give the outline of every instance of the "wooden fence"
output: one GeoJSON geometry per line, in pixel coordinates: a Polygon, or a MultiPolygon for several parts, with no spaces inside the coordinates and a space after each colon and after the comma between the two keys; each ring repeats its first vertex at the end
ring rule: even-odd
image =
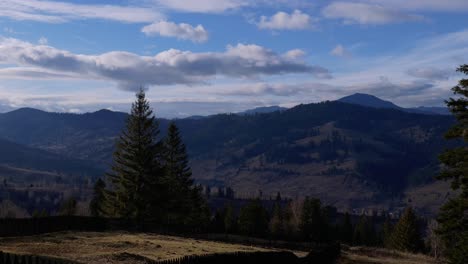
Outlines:
{"type": "Polygon", "coordinates": [[[78,264],[80,263],[68,260],[42,256],[24,255],[9,253],[1,252],[0,250],[0,264],[78,264]]]}

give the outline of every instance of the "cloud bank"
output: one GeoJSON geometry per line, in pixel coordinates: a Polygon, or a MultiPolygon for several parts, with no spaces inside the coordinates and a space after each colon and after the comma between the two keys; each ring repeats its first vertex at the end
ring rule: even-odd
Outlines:
{"type": "Polygon", "coordinates": [[[21,21],[24,20],[49,23],[61,23],[73,20],[93,19],[97,19],[117,21],[127,23],[140,23],[157,21],[165,17],[160,12],[148,7],[126,6],[115,5],[83,4],[77,4],[65,2],[55,1],[23,0],[2,0],[0,3],[0,17],[8,17],[8,18],[21,21]]]}
{"type": "Polygon", "coordinates": [[[332,19],[342,19],[345,24],[369,24],[378,25],[411,21],[424,21],[423,17],[419,15],[409,14],[398,9],[389,7],[383,5],[353,2],[334,2],[324,8],[322,12],[324,17],[332,19]]]}
{"type": "MultiPolygon", "coordinates": [[[[233,46],[228,46],[225,52],[209,52],[197,53],[172,49],[161,52],[153,56],[142,56],[132,53],[121,51],[114,51],[96,55],[88,55],[76,54],[49,46],[34,44],[11,38],[0,38],[0,64],[22,66],[22,71],[16,72],[31,77],[35,75],[31,73],[27,74],[26,69],[37,72],[41,70],[46,71],[50,74],[62,75],[82,79],[111,80],[118,83],[121,88],[128,89],[135,89],[142,85],[166,85],[183,84],[190,85],[204,83],[217,76],[223,76],[233,78],[256,78],[260,76],[269,76],[296,73],[309,74],[318,78],[331,78],[330,72],[326,69],[318,66],[313,66],[297,59],[288,52],[284,54],[278,54],[261,46],[240,44],[233,46]]],[[[292,54],[298,54],[296,49],[292,54]]],[[[13,67],[4,67],[8,70],[13,67]]]]}

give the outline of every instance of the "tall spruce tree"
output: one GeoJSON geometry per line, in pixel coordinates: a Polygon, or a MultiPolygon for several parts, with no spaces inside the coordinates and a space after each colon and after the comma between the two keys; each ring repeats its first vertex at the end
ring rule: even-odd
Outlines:
{"type": "Polygon", "coordinates": [[[238,222],[239,230],[242,234],[250,236],[257,236],[264,237],[268,230],[268,214],[261,202],[259,198],[251,201],[245,206],[240,210],[238,222]]]}
{"type": "Polygon", "coordinates": [[[420,232],[419,220],[411,207],[408,207],[403,214],[395,226],[391,235],[389,243],[389,247],[400,251],[417,252],[421,251],[423,248],[423,244],[420,232]]]}
{"type": "MultiPolygon", "coordinates": [[[[440,156],[440,160],[444,166],[442,171],[437,178],[451,181],[452,189],[460,191],[458,197],[449,200],[442,208],[438,217],[439,227],[438,232],[441,236],[446,248],[446,253],[450,263],[457,264],[468,263],[468,147],[466,143],[468,142],[468,79],[461,79],[457,85],[451,89],[457,98],[450,98],[446,103],[452,113],[458,122],[445,134],[447,139],[460,139],[464,141],[463,146],[448,150],[440,156]]],[[[468,64],[464,64],[456,70],[468,76],[468,64]]]]}
{"type": "Polygon", "coordinates": [[[104,207],[103,209],[104,204],[105,194],[105,189],[106,185],[104,181],[103,180],[99,178],[94,185],[93,196],[92,200],[90,201],[89,208],[91,215],[95,217],[101,216],[104,212],[104,207]]]}
{"type": "Polygon", "coordinates": [[[225,209],[224,212],[224,228],[225,233],[234,233],[236,230],[236,225],[237,221],[236,216],[234,212],[234,210],[231,204],[228,204],[225,209]]]}
{"type": "Polygon", "coordinates": [[[385,221],[382,227],[381,234],[381,241],[382,245],[386,248],[390,248],[391,246],[391,236],[393,232],[393,225],[391,220],[389,216],[387,216],[385,221]]]}
{"type": "Polygon", "coordinates": [[[299,228],[302,235],[305,240],[318,242],[323,241],[326,234],[326,230],[324,230],[325,225],[323,222],[321,206],[321,201],[318,199],[311,199],[307,196],[303,203],[302,209],[301,220],[299,228]]]}
{"type": "Polygon", "coordinates": [[[341,241],[350,245],[352,244],[353,236],[353,227],[351,221],[351,217],[349,213],[347,212],[346,212],[343,217],[342,222],[340,226],[340,237],[341,241]]]}
{"type": "Polygon", "coordinates": [[[173,122],[169,126],[167,136],[164,141],[164,153],[163,158],[164,172],[164,183],[168,190],[168,196],[166,200],[166,206],[168,209],[168,216],[167,220],[171,222],[171,224],[181,224],[183,223],[188,211],[194,206],[194,199],[202,199],[193,196],[198,194],[195,194],[192,187],[193,181],[191,177],[192,173],[190,168],[185,146],[182,141],[178,128],[173,122]]]}
{"type": "Polygon", "coordinates": [[[106,193],[106,213],[110,216],[136,220],[138,224],[147,219],[154,220],[158,219],[162,213],[160,209],[162,204],[163,190],[161,186],[161,174],[162,174],[160,162],[161,156],[161,143],[157,139],[159,132],[158,125],[148,101],[146,100],[144,91],[141,89],[136,95],[136,100],[132,105],[131,113],[126,122],[126,126],[117,141],[112,164],[111,171],[107,175],[108,179],[111,184],[110,188],[106,193]]]}
{"type": "Polygon", "coordinates": [[[284,236],[284,217],[283,210],[279,201],[277,201],[274,206],[272,215],[269,226],[270,228],[270,234],[271,234],[273,238],[278,239],[284,236]]]}
{"type": "Polygon", "coordinates": [[[376,234],[373,223],[372,218],[363,214],[360,219],[354,230],[353,237],[353,245],[358,245],[375,246],[376,244],[376,234]]]}

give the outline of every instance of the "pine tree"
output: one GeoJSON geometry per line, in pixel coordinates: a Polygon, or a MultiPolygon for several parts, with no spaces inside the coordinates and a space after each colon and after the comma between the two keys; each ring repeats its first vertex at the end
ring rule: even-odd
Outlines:
{"type": "Polygon", "coordinates": [[[278,239],[284,236],[284,220],[283,211],[280,203],[276,202],[274,206],[273,211],[272,218],[271,216],[269,227],[270,225],[270,234],[271,234],[273,238],[278,239]]]}
{"type": "Polygon", "coordinates": [[[386,248],[388,248],[392,245],[390,244],[391,240],[391,236],[393,231],[393,225],[391,219],[387,216],[385,221],[382,227],[381,236],[381,241],[382,245],[386,248]]]}
{"type": "Polygon", "coordinates": [[[311,199],[307,196],[303,203],[301,218],[301,222],[299,227],[303,237],[305,239],[308,241],[323,241],[325,233],[323,220],[322,217],[321,204],[320,200],[316,199],[311,199]]]}
{"type": "Polygon", "coordinates": [[[234,215],[234,210],[231,204],[228,204],[225,209],[224,212],[224,231],[229,234],[230,233],[234,233],[236,230],[236,224],[237,220],[235,214],[234,215]]]}
{"type": "Polygon", "coordinates": [[[376,244],[376,235],[373,222],[371,218],[365,215],[362,215],[359,221],[354,230],[353,239],[353,243],[354,245],[358,245],[375,246],[376,244]]]}
{"type": "Polygon", "coordinates": [[[340,233],[341,241],[350,245],[352,244],[353,236],[353,226],[352,226],[350,214],[347,212],[346,212],[343,217],[342,224],[341,222],[340,229],[340,233]]]}
{"type": "Polygon", "coordinates": [[[243,234],[250,236],[263,236],[267,233],[268,227],[268,215],[260,200],[256,199],[251,201],[244,207],[240,210],[239,217],[239,231],[243,234]]]}
{"type": "Polygon", "coordinates": [[[161,210],[163,202],[163,189],[161,185],[161,167],[160,162],[161,144],[157,139],[159,132],[158,126],[148,101],[146,100],[144,91],[141,89],[136,95],[136,100],[132,105],[131,113],[127,120],[125,128],[118,139],[113,157],[114,158],[110,173],[106,174],[111,184],[111,189],[107,190],[105,195],[106,199],[105,208],[106,214],[110,216],[136,220],[139,225],[145,219],[157,220],[162,214],[161,210]]]}
{"type": "MultiPolygon", "coordinates": [[[[458,197],[451,199],[442,207],[438,218],[439,226],[438,233],[440,234],[445,245],[447,256],[451,264],[460,264],[468,262],[468,147],[466,144],[468,140],[468,79],[461,79],[457,85],[451,89],[457,97],[449,99],[446,103],[452,113],[458,122],[446,133],[446,139],[461,139],[466,143],[462,146],[448,150],[439,157],[444,167],[438,178],[444,180],[450,180],[452,189],[456,190],[460,190],[458,197]]],[[[468,76],[468,63],[459,67],[457,71],[462,73],[468,76]]]]}
{"type": "Polygon", "coordinates": [[[65,216],[72,216],[76,214],[77,208],[77,201],[75,198],[71,197],[69,198],[64,200],[60,208],[59,214],[65,216]]]}
{"type": "Polygon", "coordinates": [[[105,189],[106,185],[104,181],[103,180],[99,178],[94,185],[93,196],[92,200],[90,202],[89,207],[91,215],[95,217],[101,216],[104,212],[103,209],[103,205],[105,197],[105,189]]]}
{"type": "Polygon", "coordinates": [[[202,186],[196,186],[189,191],[190,207],[183,218],[183,226],[190,229],[190,231],[199,232],[204,231],[207,227],[210,221],[211,214],[208,206],[202,194],[202,186]]]}
{"type": "Polygon", "coordinates": [[[191,177],[192,173],[190,168],[185,146],[182,141],[178,128],[173,122],[169,126],[167,136],[164,141],[164,153],[163,158],[164,172],[164,184],[168,189],[167,197],[165,202],[168,209],[168,220],[173,224],[182,224],[187,212],[190,211],[193,206],[193,199],[201,199],[201,197],[192,197],[196,195],[192,189],[193,181],[191,177]]]}
{"type": "Polygon", "coordinates": [[[390,238],[389,244],[390,248],[402,251],[415,252],[420,252],[423,248],[423,244],[420,233],[420,229],[418,219],[412,208],[408,207],[403,214],[395,226],[390,238]]]}

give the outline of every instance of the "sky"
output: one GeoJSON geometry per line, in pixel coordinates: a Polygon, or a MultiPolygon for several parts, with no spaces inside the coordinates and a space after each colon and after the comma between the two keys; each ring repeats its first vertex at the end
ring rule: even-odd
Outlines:
{"type": "Polygon", "coordinates": [[[468,63],[468,0],[199,0],[118,0],[114,1],[94,0],[53,1],[37,0],[1,0],[0,5],[0,113],[22,107],[32,107],[48,111],[82,113],[105,109],[128,112],[136,90],[144,87],[157,115],[171,118],[241,111],[255,107],[277,105],[289,107],[299,104],[333,100],[358,92],[371,94],[405,107],[428,106],[443,106],[445,100],[452,95],[450,90],[462,76],[455,71],[459,65],[468,63]]]}

